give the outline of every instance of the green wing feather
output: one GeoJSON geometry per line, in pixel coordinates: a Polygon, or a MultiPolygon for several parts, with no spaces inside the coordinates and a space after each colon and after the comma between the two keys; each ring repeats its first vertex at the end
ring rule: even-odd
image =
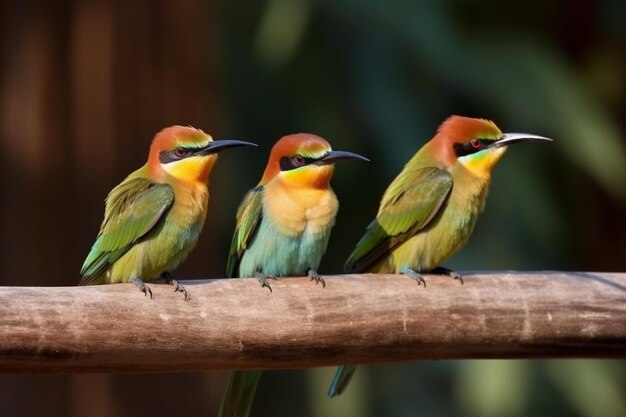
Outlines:
{"type": "Polygon", "coordinates": [[[89,285],[101,272],[127,252],[132,246],[136,242],[152,229],[171,206],[174,200],[174,191],[170,185],[155,183],[143,176],[126,180],[111,191],[106,202],[105,217],[95,243],[85,261],[81,270],[82,279],[78,285],[89,285]]]}
{"type": "Polygon", "coordinates": [[[237,269],[242,256],[253,237],[262,215],[262,200],[263,186],[259,186],[249,191],[244,198],[237,212],[236,219],[236,225],[231,244],[227,265],[227,276],[231,278],[237,276],[237,269]]]}
{"type": "Polygon", "coordinates": [[[425,227],[437,214],[449,195],[453,182],[451,174],[445,170],[433,167],[414,169],[405,169],[390,185],[383,196],[377,217],[367,228],[365,234],[358,243],[345,265],[345,271],[350,272],[363,272],[379,261],[396,247],[425,227]]]}

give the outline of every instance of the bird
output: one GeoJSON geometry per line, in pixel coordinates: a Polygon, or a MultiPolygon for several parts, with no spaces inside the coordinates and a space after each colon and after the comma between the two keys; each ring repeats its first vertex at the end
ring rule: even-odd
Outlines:
{"type": "Polygon", "coordinates": [[[214,141],[211,136],[201,130],[188,126],[170,126],[157,133],[152,140],[147,163],[129,175],[119,184],[111,190],[106,199],[104,218],[96,239],[80,271],[81,277],[79,285],[93,285],[129,282],[134,284],[147,296],[153,298],[152,289],[144,283],[162,278],[174,287],[175,292],[182,292],[186,301],[189,295],[184,287],[170,274],[188,255],[196,244],[206,217],[209,195],[208,182],[210,174],[221,150],[241,146],[257,146],[253,143],[236,140],[226,140],[214,141]]]}
{"type": "MultiPolygon", "coordinates": [[[[272,290],[267,280],[282,276],[306,276],[325,287],[325,283],[317,270],[328,243],[338,209],[338,201],[330,185],[335,163],[342,160],[357,160],[368,161],[366,157],[350,152],[333,150],[325,139],[309,133],[299,133],[285,136],[278,140],[272,148],[266,168],[260,182],[246,194],[236,214],[236,224],[227,263],[227,277],[256,277],[262,286],[272,290]]],[[[261,371],[233,371],[230,376],[219,413],[220,417],[245,417],[249,414],[256,389],[261,377],[261,371]]]]}
{"type": "MultiPolygon", "coordinates": [[[[553,141],[546,137],[522,133],[504,133],[490,120],[452,115],[439,126],[435,136],[413,156],[383,194],[376,218],[370,223],[343,267],[347,273],[395,273],[404,274],[416,280],[418,284],[427,285],[422,274],[429,273],[449,275],[463,283],[462,275],[440,265],[448,259],[466,244],[474,228],[478,216],[484,209],[490,183],[492,170],[505,153],[510,145],[534,141],[553,141]]],[[[355,370],[356,365],[344,365],[338,369],[328,391],[329,398],[341,394],[346,388],[355,370]]]]}

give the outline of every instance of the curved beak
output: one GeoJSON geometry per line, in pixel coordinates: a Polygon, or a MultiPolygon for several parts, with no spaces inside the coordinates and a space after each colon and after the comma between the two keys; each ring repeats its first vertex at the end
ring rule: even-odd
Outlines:
{"type": "Polygon", "coordinates": [[[344,160],[348,160],[352,159],[355,160],[359,160],[369,162],[369,159],[362,156],[358,154],[346,151],[330,151],[323,157],[315,162],[316,164],[321,165],[325,165],[332,164],[338,161],[344,160]]]}
{"type": "Polygon", "coordinates": [[[495,142],[489,147],[494,148],[498,148],[518,143],[536,141],[545,141],[552,142],[553,140],[549,138],[541,136],[523,133],[505,133],[495,142]]]}
{"type": "Polygon", "coordinates": [[[196,153],[202,155],[207,155],[218,152],[225,149],[230,148],[244,146],[252,146],[256,147],[257,145],[253,143],[244,141],[236,140],[220,140],[216,141],[212,141],[203,149],[196,153]]]}

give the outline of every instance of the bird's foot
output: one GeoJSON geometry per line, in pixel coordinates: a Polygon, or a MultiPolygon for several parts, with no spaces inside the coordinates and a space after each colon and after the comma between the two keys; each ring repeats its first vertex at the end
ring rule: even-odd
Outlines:
{"type": "Polygon", "coordinates": [[[409,268],[404,268],[398,272],[401,272],[399,273],[405,275],[415,280],[416,280],[418,285],[422,285],[423,284],[425,288],[426,286],[426,282],[422,275],[419,273],[409,268]]]}
{"type": "Polygon", "coordinates": [[[451,277],[456,280],[459,280],[462,286],[464,284],[463,277],[460,273],[454,271],[447,268],[441,267],[437,267],[430,271],[430,273],[434,274],[445,275],[451,277]]]}
{"type": "Polygon", "coordinates": [[[154,299],[153,294],[151,288],[147,285],[141,280],[137,278],[130,278],[129,282],[134,284],[141,291],[147,296],[149,295],[150,299],[154,299]]]}
{"type": "Polygon", "coordinates": [[[276,276],[272,275],[264,274],[263,272],[257,271],[254,275],[258,280],[261,285],[262,288],[267,287],[270,291],[272,293],[274,292],[268,282],[268,279],[272,279],[277,281],[277,280],[276,276]]]}
{"type": "Polygon", "coordinates": [[[312,268],[308,270],[307,275],[313,281],[315,281],[316,285],[320,283],[322,284],[323,288],[325,288],[325,280],[321,277],[317,271],[312,268]]]}
{"type": "Polygon", "coordinates": [[[188,294],[186,288],[180,283],[175,279],[173,278],[172,274],[166,271],[161,276],[165,281],[167,284],[175,286],[174,287],[174,292],[180,292],[184,294],[184,300],[187,301],[188,299],[188,294]]]}

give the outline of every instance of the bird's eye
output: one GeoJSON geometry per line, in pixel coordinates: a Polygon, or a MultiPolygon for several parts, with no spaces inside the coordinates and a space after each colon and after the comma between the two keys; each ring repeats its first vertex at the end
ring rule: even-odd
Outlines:
{"type": "Polygon", "coordinates": [[[174,152],[176,156],[176,157],[181,158],[187,155],[188,151],[183,147],[177,147],[174,152]]]}
{"type": "Polygon", "coordinates": [[[305,159],[304,157],[300,155],[297,155],[293,157],[293,161],[296,166],[300,166],[304,165],[305,161],[305,159]]]}
{"type": "Polygon", "coordinates": [[[479,149],[481,146],[481,144],[480,140],[476,139],[472,139],[470,143],[471,147],[474,149],[479,149]]]}

